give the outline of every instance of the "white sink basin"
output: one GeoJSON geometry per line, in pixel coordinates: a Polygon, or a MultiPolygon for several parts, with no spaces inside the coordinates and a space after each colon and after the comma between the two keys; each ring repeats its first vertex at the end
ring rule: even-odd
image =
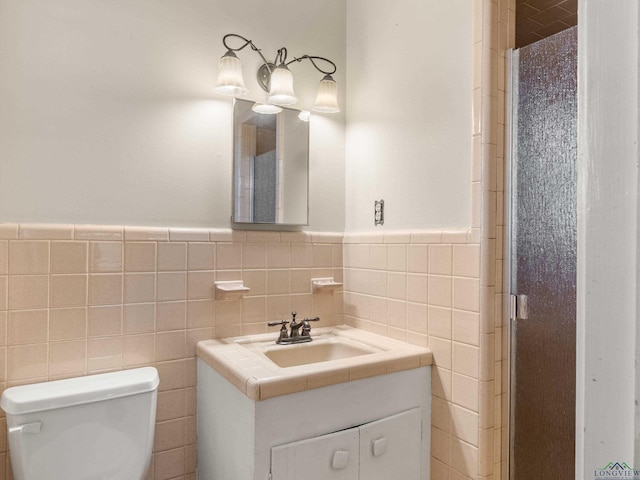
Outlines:
{"type": "Polygon", "coordinates": [[[279,345],[270,347],[264,350],[264,355],[281,368],[317,363],[348,358],[380,352],[380,349],[368,346],[347,338],[336,337],[329,339],[320,339],[309,343],[305,343],[290,345],[279,345]]]}

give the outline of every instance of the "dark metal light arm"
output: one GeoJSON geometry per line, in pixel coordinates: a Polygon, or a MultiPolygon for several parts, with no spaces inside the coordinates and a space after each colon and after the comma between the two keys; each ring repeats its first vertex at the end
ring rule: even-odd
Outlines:
{"type": "Polygon", "coordinates": [[[300,57],[294,57],[294,59],[286,63],[287,66],[294,62],[300,62],[305,59],[309,59],[313,66],[320,72],[326,75],[333,75],[337,71],[337,67],[334,62],[326,58],[318,56],[304,55],[300,57]],[[326,62],[334,68],[331,70],[325,70],[319,67],[315,61],[320,60],[326,62]]]}
{"type": "Polygon", "coordinates": [[[223,37],[223,44],[228,51],[234,52],[243,50],[245,47],[250,46],[252,50],[259,54],[270,73],[272,72],[270,65],[274,65],[269,63],[262,53],[260,49],[250,40],[240,35],[231,33],[233,34],[228,34],[223,37]],[[227,44],[227,38],[232,37],[238,38],[245,42],[243,45],[237,48],[234,48],[227,44]]]}

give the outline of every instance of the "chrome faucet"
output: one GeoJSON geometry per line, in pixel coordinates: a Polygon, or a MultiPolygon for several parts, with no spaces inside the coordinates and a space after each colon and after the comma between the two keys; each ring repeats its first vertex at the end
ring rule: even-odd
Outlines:
{"type": "Polygon", "coordinates": [[[276,341],[277,344],[290,344],[303,343],[312,341],[310,334],[311,330],[310,321],[319,321],[320,317],[304,318],[300,323],[296,319],[297,312],[293,311],[292,314],[292,321],[287,320],[273,321],[268,322],[268,326],[274,326],[281,325],[280,333],[278,338],[276,341]],[[286,330],[289,323],[290,332],[286,330]]]}

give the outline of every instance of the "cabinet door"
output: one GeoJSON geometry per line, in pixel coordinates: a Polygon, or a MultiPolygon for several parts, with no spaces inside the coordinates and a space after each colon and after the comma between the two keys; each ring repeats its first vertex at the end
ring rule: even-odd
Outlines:
{"type": "Polygon", "coordinates": [[[358,427],[346,430],[271,448],[271,456],[272,480],[358,480],[358,460],[359,450],[358,427]]]}
{"type": "Polygon", "coordinates": [[[387,480],[391,479],[414,480],[420,480],[421,462],[421,420],[420,407],[378,421],[363,425],[359,427],[360,433],[360,480],[387,480]]]}

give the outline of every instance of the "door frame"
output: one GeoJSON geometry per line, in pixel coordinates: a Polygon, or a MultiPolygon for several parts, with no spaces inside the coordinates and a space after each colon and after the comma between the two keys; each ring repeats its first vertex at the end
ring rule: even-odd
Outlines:
{"type": "Polygon", "coordinates": [[[636,0],[578,0],[578,257],[577,294],[576,479],[594,480],[594,470],[603,468],[609,462],[624,462],[636,468],[640,466],[640,383],[638,362],[640,356],[640,180],[637,165],[640,159],[640,3],[636,0]]]}
{"type": "Polygon", "coordinates": [[[513,412],[511,399],[513,391],[512,385],[513,377],[513,361],[512,357],[515,353],[512,347],[512,341],[513,329],[511,317],[512,304],[511,297],[513,242],[513,224],[512,220],[513,210],[512,198],[513,190],[513,184],[515,148],[513,137],[514,118],[517,114],[517,102],[513,102],[518,90],[517,74],[517,64],[518,52],[511,48],[506,51],[506,80],[505,85],[506,91],[505,142],[504,169],[504,229],[503,290],[504,294],[503,303],[503,334],[506,338],[507,352],[507,366],[503,381],[506,386],[506,408],[502,420],[507,432],[506,439],[503,435],[502,456],[507,465],[508,478],[512,480],[513,436],[511,425],[513,412]]]}

